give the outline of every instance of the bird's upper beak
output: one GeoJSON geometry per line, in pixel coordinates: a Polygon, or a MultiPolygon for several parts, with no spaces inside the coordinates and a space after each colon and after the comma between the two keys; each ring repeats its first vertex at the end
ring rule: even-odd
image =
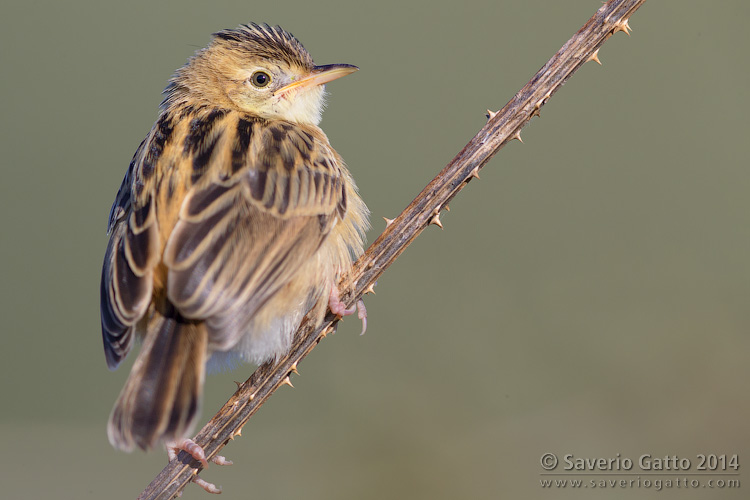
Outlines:
{"type": "Polygon", "coordinates": [[[290,90],[295,89],[309,88],[327,83],[334,80],[352,73],[360,69],[356,66],[347,64],[331,64],[329,65],[315,66],[309,75],[293,82],[277,90],[273,94],[282,94],[290,90]]]}

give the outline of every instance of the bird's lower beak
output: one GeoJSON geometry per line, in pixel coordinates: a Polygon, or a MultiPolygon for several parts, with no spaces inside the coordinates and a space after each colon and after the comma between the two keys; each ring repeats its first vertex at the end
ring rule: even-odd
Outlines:
{"type": "Polygon", "coordinates": [[[359,68],[353,65],[345,64],[331,64],[329,65],[315,66],[310,74],[303,78],[293,82],[277,90],[274,94],[282,94],[293,89],[309,88],[327,83],[357,71],[359,68]]]}

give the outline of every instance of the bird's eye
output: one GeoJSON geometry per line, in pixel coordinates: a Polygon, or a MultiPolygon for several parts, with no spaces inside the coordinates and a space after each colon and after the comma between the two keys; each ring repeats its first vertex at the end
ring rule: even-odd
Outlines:
{"type": "Polygon", "coordinates": [[[251,75],[250,80],[253,86],[259,88],[263,88],[269,85],[271,81],[271,76],[267,73],[263,71],[256,71],[251,75]]]}

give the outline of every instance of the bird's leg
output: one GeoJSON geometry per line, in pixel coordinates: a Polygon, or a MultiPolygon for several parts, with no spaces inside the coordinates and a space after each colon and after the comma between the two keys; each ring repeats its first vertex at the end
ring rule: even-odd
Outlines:
{"type": "Polygon", "coordinates": [[[329,309],[335,314],[342,317],[354,314],[356,311],[358,314],[358,318],[362,320],[363,326],[361,334],[362,335],[366,332],[367,326],[367,312],[363,300],[359,300],[352,308],[346,308],[345,304],[341,301],[338,289],[336,285],[333,285],[329,299],[329,309]]]}
{"type": "MultiPolygon", "coordinates": [[[[204,468],[208,468],[208,462],[203,448],[191,439],[185,438],[167,444],[168,459],[171,461],[177,457],[178,452],[182,450],[189,454],[192,458],[200,462],[204,468]]],[[[221,489],[213,484],[202,479],[196,474],[192,479],[193,482],[209,493],[217,494],[221,493],[221,489]]],[[[231,465],[234,463],[219,454],[210,459],[212,463],[219,465],[231,465]]]]}

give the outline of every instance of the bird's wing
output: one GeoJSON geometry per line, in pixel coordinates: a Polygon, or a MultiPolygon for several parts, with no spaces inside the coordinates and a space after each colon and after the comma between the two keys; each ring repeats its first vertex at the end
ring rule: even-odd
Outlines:
{"type": "Polygon", "coordinates": [[[122,183],[110,213],[108,229],[110,237],[103,264],[100,294],[100,309],[103,340],[106,359],[109,369],[116,368],[132,347],[134,327],[147,310],[151,299],[153,284],[153,269],[159,259],[159,236],[154,199],[148,192],[139,205],[133,206],[132,189],[136,160],[144,149],[145,139],[139,147],[122,183]]]}
{"type": "Polygon", "coordinates": [[[223,141],[224,148],[208,147],[195,143],[192,162],[193,169],[202,172],[201,177],[188,192],[182,204],[177,222],[166,244],[162,261],[168,267],[167,296],[183,315],[189,318],[206,320],[212,344],[227,347],[237,340],[255,313],[287,284],[321,245],[338,218],[343,217],[346,207],[346,174],[338,157],[322,133],[285,122],[268,122],[240,117],[235,122],[224,122],[223,139],[212,133],[203,134],[213,142],[223,141]],[[207,149],[224,151],[206,153],[207,149]]]}

